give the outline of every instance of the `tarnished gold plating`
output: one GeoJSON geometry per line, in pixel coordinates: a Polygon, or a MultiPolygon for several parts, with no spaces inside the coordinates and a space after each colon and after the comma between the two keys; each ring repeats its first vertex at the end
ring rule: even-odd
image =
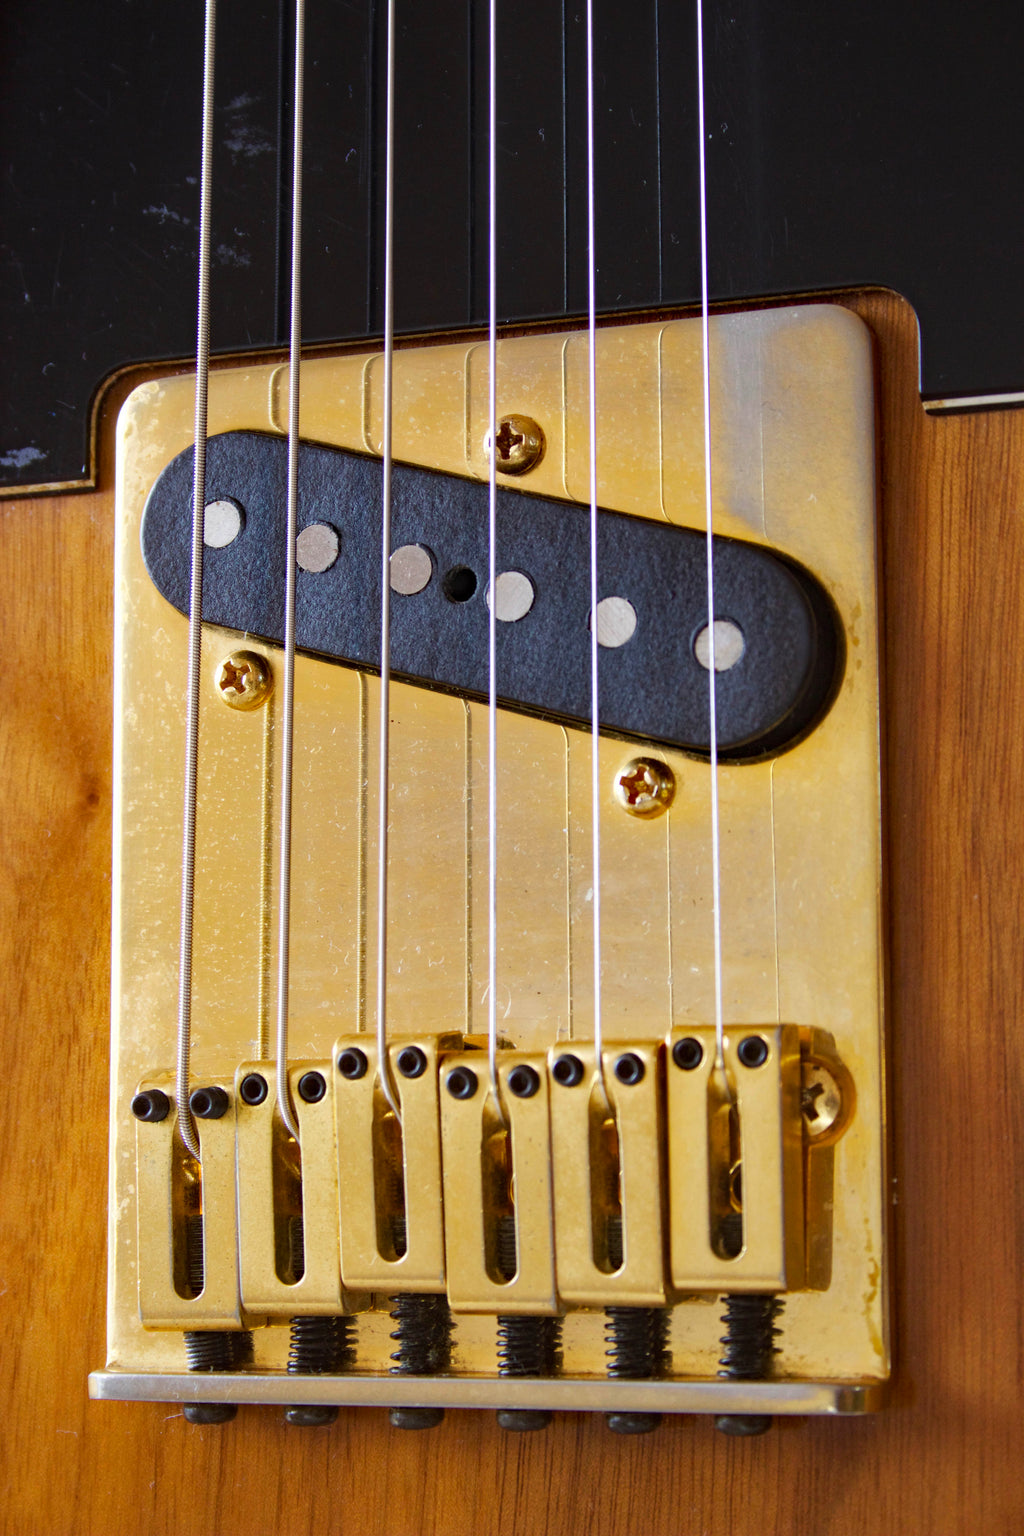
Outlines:
{"type": "MultiPolygon", "coordinates": [[[[716,317],[710,323],[715,531],[774,547],[809,567],[827,588],[843,621],[848,664],[831,711],[807,738],[777,760],[720,769],[723,1012],[730,1039],[758,1031],[782,1054],[766,1073],[766,1173],[783,1229],[772,1258],[754,1233],[749,1148],[763,1132],[745,1131],[742,1176],[725,1194],[743,1207],[747,1246],[726,1272],[791,1286],[801,1267],[794,1249],[790,1102],[805,1129],[787,1024],[799,1027],[803,1044],[826,1032],[842,1065],[840,1139],[804,1151],[804,1290],[788,1292],[776,1364],[780,1405],[803,1383],[808,1404],[871,1406],[888,1371],[885,1236],[873,363],[868,331],[847,311],[821,305],[716,317]]],[[[158,472],[190,443],[194,385],[185,377],[147,382],[128,399],[119,421],[113,1077],[108,1368],[143,1383],[183,1371],[180,1328],[238,1326],[233,1120],[203,1122],[204,1212],[224,1161],[223,1245],[209,1251],[204,1298],[182,1299],[173,1283],[174,1121],[135,1124],[129,1105],[137,1084],[169,1086],[162,1073],[174,1059],[187,622],[155,592],[141,560],[138,523],[158,472]]],[[[388,1014],[395,1038],[479,1037],[487,1031],[487,733],[484,707],[397,683],[392,687],[388,1014]]],[[[303,655],[297,659],[290,1036],[293,1060],[326,1063],[338,1038],[372,1040],[376,941],[377,678],[303,655]]],[[[275,698],[253,713],[224,708],[214,681],[218,662],[241,648],[275,666],[272,646],[208,628],[203,637],[192,1061],[194,1082],[233,1088],[240,1063],[269,1071],[281,745],[275,698]]],[[[498,1018],[501,1035],[528,1059],[591,1047],[593,949],[589,735],[521,715],[498,718],[498,1018]]],[[[657,748],[677,786],[670,808],[654,819],[623,814],[612,795],[624,748],[600,741],[604,1019],[620,1053],[705,1030],[714,1013],[708,767],[657,748]]],[[[702,528],[704,509],[699,321],[606,326],[597,333],[599,503],[617,511],[702,528]]],[[[394,359],[394,444],[397,459],[486,480],[488,412],[487,344],[443,343],[399,350],[394,359]]],[[[546,447],[523,489],[585,503],[589,495],[587,334],[551,331],[499,341],[497,411],[543,423],[546,447]]],[[[605,1407],[636,1386],[606,1381],[600,1308],[616,1295],[607,1252],[593,1256],[594,1206],[556,1220],[556,1269],[580,1304],[564,1320],[564,1371],[605,1407]],[[568,1220],[591,1238],[578,1276],[557,1235],[568,1220]]],[[[383,358],[370,350],[304,364],[301,426],[304,437],[376,454],[381,451],[383,358]]],[[[647,1386],[662,1408],[713,1402],[721,1326],[716,1307],[685,1299],[670,1310],[672,1379],[647,1386]]],[[[241,365],[211,378],[210,430],[285,430],[287,369],[241,365]]],[[[624,1199],[628,1272],[649,1251],[633,1296],[661,1300],[664,1252],[677,1188],[675,1172],[648,1190],[652,1227],[634,1236],[624,1199]]],[[[454,1371],[474,1381],[497,1377],[493,1318],[459,1315],[454,1371]]],[[[360,1371],[387,1373],[390,1323],[382,1307],[359,1318],[360,1371]]],[[[286,1327],[256,1330],[254,1364],[268,1400],[288,1355],[286,1327]]],[[[550,1083],[555,1169],[591,1190],[555,1099],[576,1092],[550,1083]]],[[[620,1109],[662,1070],[670,1103],[677,1089],[664,1049],[636,1088],[609,1083],[620,1109]]],[[[697,1284],[690,1235],[670,1269],[676,1288],[697,1284]]],[[[628,1127],[652,1165],[667,1144],[639,1120],[628,1127]]],[[[336,1231],[347,1273],[343,1158],[336,1231]]],[[[728,1283],[712,1250],[707,1295],[728,1283]]],[[[339,1376],[328,1385],[340,1401],[363,1390],[339,1376]]]]}

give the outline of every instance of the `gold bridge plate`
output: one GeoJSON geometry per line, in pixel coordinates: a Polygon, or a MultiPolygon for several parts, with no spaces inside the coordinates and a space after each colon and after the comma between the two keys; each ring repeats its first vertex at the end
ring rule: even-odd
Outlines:
{"type": "MultiPolygon", "coordinates": [[[[832,1274],[829,1287],[788,1297],[774,1385],[877,1382],[887,1376],[878,707],[873,369],[869,333],[847,310],[821,305],[716,317],[710,327],[715,531],[775,547],[808,565],[831,593],[847,634],[847,668],[835,705],[807,739],[777,760],[720,769],[724,1015],[730,1026],[788,1024],[828,1031],[857,1088],[857,1112],[835,1150],[832,1274]]],[[[140,1326],[136,1130],[129,1107],[135,1085],[174,1063],[187,624],[155,590],[142,564],[138,528],[145,499],[160,469],[191,442],[193,380],[177,376],[140,385],[124,406],[118,426],[113,1027],[108,1371],[103,1382],[181,1378],[181,1336],[140,1326]]],[[[393,686],[388,1008],[395,1035],[487,1032],[487,771],[485,707],[409,686],[393,686]]],[[[293,841],[291,1049],[294,1060],[328,1060],[335,1039],[374,1032],[378,680],[304,656],[296,662],[296,768],[293,841]]],[[[273,1013],[280,738],[277,700],[250,712],[226,709],[214,690],[214,670],[241,637],[208,628],[203,637],[193,1056],[193,1080],[232,1078],[239,1063],[268,1058],[273,1013]]],[[[498,1012],[501,1034],[525,1052],[592,1037],[589,735],[505,712],[498,722],[498,1012]]],[[[709,770],[702,762],[659,750],[677,779],[674,803],[660,818],[631,817],[613,800],[614,775],[635,749],[605,738],[600,745],[604,1012],[607,1039],[646,1041],[713,1020],[709,770]]],[[[699,321],[613,325],[598,331],[598,499],[602,506],[700,529],[704,513],[699,321]]],[[[395,356],[394,453],[399,460],[486,479],[487,347],[480,342],[403,347],[395,356]]],[[[499,342],[498,410],[536,419],[547,437],[544,459],[515,485],[545,495],[587,501],[587,339],[582,333],[546,331],[499,342]]],[[[302,436],[363,451],[380,451],[383,363],[378,351],[310,359],[302,373],[302,436]]],[[[287,369],[273,365],[217,369],[210,382],[210,431],[285,429],[287,369]]],[[[670,1341],[675,1377],[714,1391],[721,1314],[711,1295],[673,1308],[670,1341]]],[[[564,1370],[604,1404],[602,1314],[581,1309],[564,1322],[564,1370]]],[[[495,1373],[493,1318],[460,1316],[452,1370],[477,1380],[495,1373]]],[[[357,1372],[386,1371],[390,1324],[383,1305],[360,1315],[357,1372]]],[[[287,1329],[256,1330],[255,1367],[283,1369],[287,1329]]],[[[274,648],[247,641],[272,667],[274,648]]]]}

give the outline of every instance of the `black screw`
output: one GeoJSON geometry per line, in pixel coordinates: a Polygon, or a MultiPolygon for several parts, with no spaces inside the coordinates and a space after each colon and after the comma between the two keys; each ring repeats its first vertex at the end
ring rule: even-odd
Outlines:
{"type": "MultiPolygon", "coordinates": [[[[249,1332],[211,1331],[186,1331],[184,1335],[185,1350],[190,1372],[232,1372],[245,1363],[251,1355],[252,1337],[249,1332]]],[[[187,1422],[199,1425],[219,1424],[233,1420],[237,1413],[237,1405],[227,1403],[199,1402],[184,1404],[183,1415],[187,1422]]]]}
{"type": "Polygon", "coordinates": [[[225,1423],[234,1419],[237,1414],[237,1405],[224,1403],[204,1402],[202,1403],[186,1403],[183,1408],[183,1416],[186,1422],[201,1426],[225,1423]]]}
{"type": "MultiPolygon", "coordinates": [[[[355,1358],[354,1335],[355,1321],[350,1316],[295,1316],[290,1323],[289,1374],[311,1375],[339,1373],[351,1367],[355,1358]]],[[[290,1405],[285,1410],[285,1422],[296,1427],[318,1427],[332,1424],[338,1416],[338,1407],[328,1404],[290,1405]]]]}
{"type": "MultiPolygon", "coordinates": [[[[400,1375],[434,1375],[448,1370],[451,1358],[452,1315],[444,1293],[403,1293],[393,1297],[391,1315],[396,1327],[391,1336],[398,1346],[392,1357],[392,1373],[400,1375]]],[[[442,1421],[445,1410],[435,1407],[394,1407],[389,1411],[392,1427],[414,1430],[434,1427],[442,1421]]]]}
{"type": "Polygon", "coordinates": [[[265,1101],[268,1091],[268,1086],[264,1077],[257,1073],[250,1073],[242,1080],[239,1086],[239,1094],[245,1104],[255,1107],[265,1101]]]}
{"type": "Polygon", "coordinates": [[[745,1067],[752,1068],[760,1067],[768,1058],[769,1050],[767,1042],[759,1036],[752,1035],[746,1037],[740,1042],[737,1052],[739,1060],[745,1067]]]}
{"type": "Polygon", "coordinates": [[[556,1059],[552,1067],[552,1075],[561,1086],[570,1087],[578,1085],[583,1080],[584,1070],[583,1065],[579,1058],[570,1054],[564,1054],[556,1059]]]}
{"type": "MultiPolygon", "coordinates": [[[[561,1366],[561,1335],[562,1321],[559,1317],[528,1315],[498,1315],[499,1376],[511,1378],[543,1378],[556,1376],[561,1366]]],[[[531,1409],[507,1409],[497,1412],[498,1426],[507,1431],[530,1432],[544,1428],[552,1421],[551,1411],[531,1409]]]]}
{"type": "Polygon", "coordinates": [[[700,1065],[704,1055],[702,1043],[696,1037],[686,1037],[675,1042],[672,1051],[672,1059],[677,1067],[685,1071],[692,1071],[700,1065]]]}
{"type": "Polygon", "coordinates": [[[645,1065],[642,1059],[634,1053],[629,1052],[623,1054],[616,1059],[613,1069],[616,1078],[625,1085],[636,1085],[642,1080],[645,1074],[645,1065]]]}
{"type": "Polygon", "coordinates": [[[508,1086],[513,1095],[525,1099],[533,1096],[538,1092],[540,1085],[540,1078],[538,1072],[529,1064],[520,1063],[513,1067],[508,1076],[508,1086]]]}
{"type": "Polygon", "coordinates": [[[467,1100],[473,1097],[477,1090],[478,1083],[476,1075],[472,1070],[466,1067],[456,1067],[447,1075],[446,1084],[449,1093],[457,1099],[467,1100]]]}
{"type": "Polygon", "coordinates": [[[302,1075],[297,1084],[299,1094],[303,1101],[311,1104],[319,1102],[323,1099],[326,1093],[326,1083],[322,1074],[317,1071],[309,1071],[302,1075]]]}
{"type": "Polygon", "coordinates": [[[339,1055],[337,1063],[338,1069],[342,1076],[348,1080],[352,1081],[360,1079],[366,1074],[368,1066],[367,1058],[364,1052],[357,1048],[347,1048],[339,1055]]]}
{"type": "MultiPolygon", "coordinates": [[[[666,1344],[667,1312],[662,1308],[610,1307],[605,1310],[607,1374],[613,1379],[650,1380],[663,1376],[669,1358],[666,1344]]],[[[607,1428],[618,1434],[637,1434],[650,1432],[660,1425],[662,1415],[655,1413],[613,1412],[606,1415],[607,1428]]]]}
{"type": "Polygon", "coordinates": [[[408,1430],[420,1430],[436,1427],[444,1420],[444,1410],[439,1408],[411,1407],[393,1407],[388,1414],[392,1427],[408,1430]]]}
{"type": "Polygon", "coordinates": [[[423,1050],[416,1046],[409,1046],[402,1049],[397,1055],[397,1065],[400,1072],[405,1078],[414,1079],[420,1077],[425,1072],[427,1065],[427,1059],[423,1050]]]}
{"type": "Polygon", "coordinates": [[[160,1122],[166,1118],[170,1109],[170,1101],[167,1095],[157,1088],[134,1095],[131,1105],[132,1112],[139,1121],[150,1122],[160,1122]]]}
{"type": "Polygon", "coordinates": [[[206,1088],[197,1088],[190,1094],[189,1105],[194,1115],[202,1119],[218,1119],[223,1117],[229,1107],[230,1101],[227,1092],[221,1087],[214,1086],[206,1088]]]}
{"type": "MultiPolygon", "coordinates": [[[[721,1339],[725,1351],[719,1362],[721,1377],[747,1381],[765,1379],[770,1375],[772,1358],[775,1353],[774,1340],[779,1331],[774,1325],[783,1305],[781,1297],[766,1293],[734,1294],[725,1296],[726,1310],[723,1316],[726,1332],[721,1339]]],[[[764,1433],[772,1426],[770,1415],[738,1414],[716,1416],[715,1424],[721,1432],[738,1436],[749,1436],[764,1433]]]]}

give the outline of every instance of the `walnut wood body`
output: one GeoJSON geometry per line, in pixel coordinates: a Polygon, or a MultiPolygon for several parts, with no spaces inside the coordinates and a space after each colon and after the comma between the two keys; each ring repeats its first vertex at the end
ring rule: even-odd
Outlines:
{"type": "Polygon", "coordinates": [[[503,1434],[490,1414],[450,1413],[441,1429],[417,1434],[391,1430],[384,1411],[343,1411],[333,1429],[288,1429],[275,1409],[244,1409],[228,1427],[190,1428],[176,1406],[88,1402],[86,1373],[104,1362],[110,799],[112,476],[106,461],[98,494],[2,503],[3,649],[0,772],[3,798],[2,1037],[9,1077],[0,1099],[3,1152],[0,1379],[4,1405],[0,1529],[20,1536],[126,1530],[201,1536],[345,1532],[347,1536],[612,1535],[717,1536],[1010,1534],[1020,1529],[1021,1383],[1024,1211],[1015,1187],[1024,1136],[1020,1093],[1024,954],[1018,933],[1024,850],[1024,783],[1018,767],[1024,724],[1024,409],[929,419],[916,396],[916,327],[907,306],[883,294],[852,299],[879,337],[883,506],[893,1208],[897,1367],[892,1407],[868,1420],[784,1422],[755,1442],[720,1437],[707,1419],[679,1419],[636,1441],[610,1435],[599,1416],[561,1417],[543,1434],[503,1434]]]}

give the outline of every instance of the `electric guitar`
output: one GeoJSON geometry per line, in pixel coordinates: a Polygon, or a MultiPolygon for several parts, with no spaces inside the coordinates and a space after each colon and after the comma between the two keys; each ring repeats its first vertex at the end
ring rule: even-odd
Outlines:
{"type": "Polygon", "coordinates": [[[303,400],[296,795],[294,888],[290,1139],[274,1116],[272,933],[281,765],[280,585],[260,551],[279,544],[289,386],[283,360],[290,44],[276,7],[222,11],[215,191],[215,366],[207,530],[193,1115],[202,1143],[200,1208],[176,1133],[173,1011],[187,575],[195,145],[168,133],[171,99],[197,96],[197,17],[100,31],[90,18],[11,13],[13,166],[4,195],[11,324],[6,498],[5,923],[13,1091],[6,1095],[7,1527],[13,1531],[330,1529],[377,1530],[1014,1530],[1019,1220],[994,1179],[1016,1152],[1015,785],[1022,484],[1013,233],[983,206],[1005,172],[969,149],[1018,128],[996,85],[1016,22],[936,20],[926,41],[898,14],[884,29],[753,11],[708,20],[708,200],[720,679],[724,1029],[715,1037],[702,623],[684,607],[703,507],[693,28],[680,17],[596,8],[597,336],[587,338],[582,20],[539,4],[500,22],[498,413],[489,421],[486,321],[486,17],[454,6],[400,19],[397,61],[395,439],[389,1013],[390,1082],[374,1037],[374,786],[380,628],[353,596],[372,589],[373,523],[350,509],[378,505],[381,426],[381,15],[329,6],[309,19],[303,400]],[[488,1066],[486,671],[462,671],[495,606],[500,633],[499,1038],[488,1066]],[[588,611],[600,645],[605,1053],[595,1054],[589,799],[588,611]],[[989,88],[957,122],[962,165],[918,163],[937,81],[959,51],[985,59],[989,88]],[[599,549],[616,586],[592,612],[585,581],[587,358],[597,353],[599,549]],[[531,461],[499,460],[500,570],[520,580],[487,589],[488,432],[511,455],[536,433],[531,461]],[[295,1311],[334,1328],[330,1368],[286,1369],[295,1311]],[[425,1327],[447,1358],[393,1376],[389,1331],[425,1327]],[[113,1096],[106,1093],[111,802],[115,803],[113,1096]],[[239,1415],[217,1427],[195,1412],[213,1378],[234,1378],[239,1415]],[[734,1336],[745,1295],[770,1333],[752,1367],[734,1336]],[[786,602],[810,639],[799,658],[759,616],[786,602]],[[108,1112],[113,1129],[107,1345],[103,1293],[108,1112]],[[711,1415],[728,1419],[778,1418],[763,1437],[716,1436],[711,1415]],[[880,148],[849,130],[868,78],[880,148]],[[879,696],[872,622],[876,515],[883,667],[879,696]],[[451,1303],[454,1318],[417,1323],[408,1296],[451,1303]],[[637,1367],[637,1314],[662,1340],[637,1367]],[[43,53],[64,61],[46,88],[29,86],[43,53]],[[885,840],[878,843],[878,722],[882,725],[885,840]],[[117,237],[96,237],[140,177],[117,237]],[[542,1358],[517,1373],[500,1365],[540,1340],[542,1358]],[[436,1184],[433,1270],[422,1194],[436,1184]],[[923,215],[893,233],[912,190],[923,215]],[[876,1004],[887,968],[885,1056],[876,1004]],[[218,1198],[236,1202],[212,1244],[218,1198]]]}

